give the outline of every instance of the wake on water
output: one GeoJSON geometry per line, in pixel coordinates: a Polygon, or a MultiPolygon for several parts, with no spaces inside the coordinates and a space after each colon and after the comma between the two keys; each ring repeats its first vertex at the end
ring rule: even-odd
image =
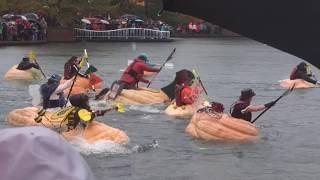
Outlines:
{"type": "Polygon", "coordinates": [[[133,105],[129,106],[130,111],[131,110],[138,111],[146,113],[158,114],[163,112],[166,107],[164,104],[154,104],[152,105],[133,105]]]}
{"type": "MultiPolygon", "coordinates": [[[[158,142],[154,139],[152,143],[141,144],[132,146],[128,145],[123,145],[116,143],[112,141],[102,140],[97,141],[94,143],[88,144],[84,139],[79,136],[79,137],[69,142],[81,153],[86,155],[95,154],[111,155],[116,154],[121,154],[142,153],[154,149],[158,147],[158,142]]],[[[166,106],[159,104],[154,105],[139,106],[135,105],[129,106],[126,108],[130,110],[145,112],[148,113],[161,113],[166,106]]],[[[42,102],[41,101],[41,95],[39,89],[41,85],[35,84],[29,86],[29,93],[32,98],[32,105],[35,107],[39,106],[42,102]]],[[[109,108],[115,105],[114,103],[109,103],[104,100],[99,101],[90,101],[90,105],[93,110],[98,109],[109,108]]],[[[58,108],[50,111],[54,112],[60,109],[58,108]]],[[[59,132],[59,129],[54,131],[59,132]]]]}
{"type": "Polygon", "coordinates": [[[85,140],[79,137],[79,138],[74,140],[70,142],[73,146],[77,150],[81,153],[87,155],[98,154],[102,154],[107,156],[109,155],[120,154],[124,154],[141,153],[154,149],[156,149],[159,145],[157,140],[153,140],[153,142],[144,144],[131,146],[129,145],[123,145],[116,143],[112,141],[102,140],[97,141],[94,143],[90,144],[86,142],[85,141],[85,140]]]}

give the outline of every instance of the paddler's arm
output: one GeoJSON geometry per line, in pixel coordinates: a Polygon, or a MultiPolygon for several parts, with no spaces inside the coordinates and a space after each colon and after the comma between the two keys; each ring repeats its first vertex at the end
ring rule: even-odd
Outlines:
{"type": "Polygon", "coordinates": [[[143,77],[141,77],[140,80],[141,82],[146,83],[146,84],[150,82],[149,80],[143,77]]]}
{"type": "Polygon", "coordinates": [[[105,114],[106,113],[111,111],[115,109],[116,108],[108,108],[110,109],[102,110],[98,110],[93,113],[97,116],[104,116],[105,114]]]}
{"type": "Polygon", "coordinates": [[[265,105],[249,105],[248,107],[241,111],[242,113],[249,112],[255,112],[263,110],[266,108],[265,105]]]}
{"type": "Polygon", "coordinates": [[[153,72],[158,72],[161,70],[158,68],[154,68],[147,66],[149,65],[143,64],[142,67],[144,71],[153,72]]]}
{"type": "Polygon", "coordinates": [[[272,101],[263,105],[249,105],[248,107],[241,111],[242,113],[249,112],[255,112],[263,110],[267,108],[268,108],[272,107],[275,103],[275,101],[272,101]]]}
{"type": "Polygon", "coordinates": [[[72,79],[67,80],[62,84],[59,85],[55,91],[55,93],[60,93],[64,91],[65,89],[70,88],[72,84],[74,79],[75,79],[75,76],[71,78],[72,79]]]}

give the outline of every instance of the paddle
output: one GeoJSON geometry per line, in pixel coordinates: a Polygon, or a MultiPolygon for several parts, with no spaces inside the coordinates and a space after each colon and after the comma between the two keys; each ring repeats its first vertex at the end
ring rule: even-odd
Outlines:
{"type": "MultiPolygon", "coordinates": [[[[292,92],[295,86],[295,84],[293,84],[293,86],[289,89],[288,89],[280,96],[274,101],[276,103],[277,102],[285,96],[286,96],[292,92]]],[[[272,106],[271,106],[267,108],[262,112],[252,121],[250,122],[252,123],[256,122],[263,114],[269,110],[272,106]]]]}
{"type": "Polygon", "coordinates": [[[109,112],[113,110],[117,110],[119,113],[123,113],[124,111],[123,104],[121,103],[117,103],[116,107],[108,108],[110,109],[101,110],[102,114],[107,113],[105,112],[109,112]]]}
{"type": "Polygon", "coordinates": [[[39,67],[39,69],[44,77],[46,78],[46,76],[43,71],[36,59],[37,59],[36,54],[35,52],[31,50],[30,52],[29,50],[29,58],[30,60],[35,62],[35,65],[36,63],[39,67]]]}
{"type": "Polygon", "coordinates": [[[193,70],[193,72],[197,79],[199,81],[202,88],[207,96],[208,96],[207,90],[206,89],[203,84],[199,75],[196,71],[197,70],[193,70]]]}
{"type": "Polygon", "coordinates": [[[76,74],[71,86],[64,106],[65,108],[67,104],[71,94],[73,88],[78,75],[81,69],[84,65],[86,62],[88,58],[87,52],[85,48],[84,50],[84,54],[81,59],[79,66],[79,67],[76,74]]]}
{"type": "Polygon", "coordinates": [[[162,69],[165,65],[166,63],[172,59],[172,57],[176,50],[176,48],[174,48],[166,60],[161,66],[159,72],[154,75],[147,86],[147,89],[151,84],[153,80],[154,80],[158,73],[159,74],[160,73],[162,69]]]}

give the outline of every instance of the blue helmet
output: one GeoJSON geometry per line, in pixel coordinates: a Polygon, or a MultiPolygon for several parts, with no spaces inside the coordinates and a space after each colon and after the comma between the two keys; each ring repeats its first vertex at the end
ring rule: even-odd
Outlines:
{"type": "Polygon", "coordinates": [[[150,61],[149,60],[148,55],[147,53],[142,53],[137,57],[140,59],[146,62],[150,61]]]}
{"type": "Polygon", "coordinates": [[[50,82],[55,82],[56,83],[60,81],[61,80],[61,76],[56,74],[55,74],[51,75],[51,77],[47,80],[50,82]]]}

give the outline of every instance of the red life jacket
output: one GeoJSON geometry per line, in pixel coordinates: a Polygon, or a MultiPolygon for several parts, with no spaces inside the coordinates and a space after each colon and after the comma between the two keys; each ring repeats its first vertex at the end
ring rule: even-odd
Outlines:
{"type": "Polygon", "coordinates": [[[186,88],[190,88],[190,87],[186,85],[180,86],[182,85],[176,85],[176,92],[175,90],[176,96],[175,95],[176,99],[176,104],[178,107],[189,104],[192,104],[193,102],[185,100],[184,97],[185,96],[187,95],[185,94],[183,94],[183,90],[186,88]]]}
{"type": "Polygon", "coordinates": [[[121,81],[125,82],[129,85],[133,85],[141,81],[145,83],[148,83],[149,81],[147,79],[143,78],[144,74],[144,71],[153,72],[159,72],[159,69],[157,68],[152,68],[147,65],[146,65],[144,61],[139,59],[135,59],[133,63],[131,63],[123,74],[121,78],[121,81]]]}
{"type": "Polygon", "coordinates": [[[98,84],[98,83],[102,82],[102,79],[94,73],[91,73],[89,77],[89,81],[91,86],[98,84]]]}

